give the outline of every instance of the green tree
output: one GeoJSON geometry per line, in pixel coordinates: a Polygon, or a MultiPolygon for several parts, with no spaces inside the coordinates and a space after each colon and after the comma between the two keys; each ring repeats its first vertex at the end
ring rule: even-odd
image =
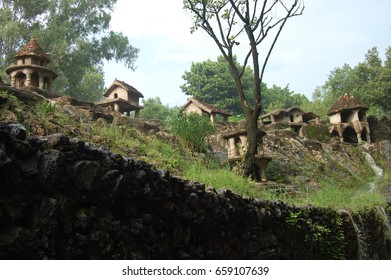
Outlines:
{"type": "Polygon", "coordinates": [[[33,36],[37,39],[45,51],[49,53],[52,60],[50,67],[60,75],[55,82],[53,90],[65,94],[81,98],[87,96],[89,100],[95,100],[101,97],[102,92],[89,92],[83,95],[82,91],[88,89],[88,84],[93,80],[99,84],[93,90],[100,90],[103,83],[103,72],[101,67],[106,59],[124,63],[127,67],[134,70],[134,64],[139,50],[130,45],[128,38],[121,34],[109,30],[110,15],[117,0],[34,0],[0,0],[0,22],[3,27],[0,32],[0,60],[2,71],[12,62],[15,52],[33,36]]]}
{"type": "MultiPolygon", "coordinates": [[[[185,72],[182,76],[186,83],[180,86],[180,87],[185,94],[218,107],[226,110],[236,115],[242,114],[241,106],[237,96],[237,89],[230,73],[229,65],[223,56],[219,56],[216,61],[209,60],[201,62],[192,63],[190,70],[185,72]]],[[[243,75],[243,85],[246,97],[250,95],[253,83],[253,72],[250,67],[247,67],[243,75]]],[[[241,67],[236,61],[237,68],[241,67]]]]}
{"type": "Polygon", "coordinates": [[[156,98],[149,98],[145,100],[144,99],[143,107],[144,107],[140,112],[140,117],[144,119],[151,119],[162,120],[162,121],[166,120],[168,116],[170,116],[172,109],[167,105],[163,105],[159,97],[154,97],[156,98]]]}
{"type": "Polygon", "coordinates": [[[387,48],[386,53],[386,59],[384,63],[384,65],[379,78],[381,85],[381,89],[378,93],[376,97],[373,98],[373,102],[379,106],[383,112],[391,116],[391,102],[388,101],[391,99],[391,46],[387,48]]]}
{"type": "Polygon", "coordinates": [[[258,119],[262,109],[262,83],[267,63],[279,36],[288,19],[302,14],[304,7],[299,0],[292,1],[266,0],[262,1],[258,0],[183,0],[184,8],[191,12],[194,22],[192,30],[202,29],[212,38],[222,55],[229,65],[231,75],[235,83],[236,91],[245,117],[248,141],[248,148],[245,156],[244,169],[244,174],[259,179],[255,162],[255,157],[259,140],[257,130],[258,119]],[[253,74],[251,95],[252,103],[246,95],[243,77],[250,60],[252,64],[253,74]],[[240,69],[235,60],[234,52],[240,44],[249,46],[240,69]],[[266,52],[260,57],[261,45],[266,47],[266,52]]]}
{"type": "Polygon", "coordinates": [[[357,97],[370,108],[369,114],[391,114],[391,107],[390,103],[385,101],[391,99],[391,93],[390,88],[391,80],[390,76],[391,72],[391,55],[390,46],[387,50],[384,64],[379,57],[378,49],[374,47],[369,50],[365,56],[365,60],[352,67],[346,64],[339,68],[335,68],[330,74],[327,80],[323,86],[319,87],[315,93],[317,100],[322,102],[324,108],[330,108],[335,101],[344,93],[348,93],[357,97]]]}
{"type": "Polygon", "coordinates": [[[289,89],[289,84],[282,88],[278,86],[274,85],[270,88],[265,89],[263,97],[264,111],[267,112],[283,108],[287,108],[291,107],[296,106],[300,107],[307,102],[308,102],[308,98],[306,96],[294,92],[289,89]]]}

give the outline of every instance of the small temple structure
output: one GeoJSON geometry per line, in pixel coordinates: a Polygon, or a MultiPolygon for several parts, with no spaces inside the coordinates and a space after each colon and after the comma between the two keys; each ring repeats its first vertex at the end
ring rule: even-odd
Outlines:
{"type": "MultiPolygon", "coordinates": [[[[248,146],[247,133],[246,129],[237,129],[229,132],[222,136],[227,140],[228,161],[229,161],[231,165],[235,165],[243,160],[248,146]]],[[[267,134],[263,131],[258,128],[258,138],[260,140],[258,144],[258,151],[255,157],[255,163],[258,169],[256,173],[256,179],[262,182],[266,182],[267,180],[266,172],[267,164],[273,159],[269,156],[265,155],[262,149],[262,138],[267,134]]]]}
{"type": "Polygon", "coordinates": [[[130,114],[133,110],[135,113],[135,118],[139,117],[140,110],[144,108],[140,104],[139,98],[145,98],[139,91],[132,86],[122,81],[115,79],[114,81],[104,94],[103,94],[106,99],[95,103],[96,105],[104,107],[110,107],[114,110],[119,112],[123,114],[130,114]]]}
{"type": "Polygon", "coordinates": [[[34,36],[28,43],[15,54],[16,64],[12,64],[6,69],[6,73],[10,76],[10,80],[11,86],[18,89],[29,88],[38,88],[42,90],[51,91],[52,82],[57,78],[57,74],[47,67],[50,61],[49,57],[40,46],[34,36]]]}
{"type": "Polygon", "coordinates": [[[228,122],[228,117],[232,115],[228,112],[222,109],[220,109],[214,106],[202,101],[198,100],[194,98],[189,98],[186,103],[183,107],[183,111],[186,113],[196,113],[200,115],[208,115],[212,123],[217,123],[221,122],[224,123],[228,122]]]}
{"type": "Polygon", "coordinates": [[[286,124],[301,137],[305,137],[306,134],[303,128],[311,121],[319,122],[319,116],[312,112],[305,112],[298,107],[291,107],[289,108],[276,110],[261,116],[260,119],[264,125],[268,126],[268,125],[272,126],[277,124],[286,124]]]}
{"type": "Polygon", "coordinates": [[[338,135],[341,142],[354,143],[361,143],[365,141],[369,143],[371,142],[369,125],[367,121],[366,112],[368,109],[368,107],[361,103],[358,99],[353,96],[351,96],[347,93],[346,93],[338,99],[331,107],[327,114],[329,116],[330,122],[329,133],[338,135]]]}

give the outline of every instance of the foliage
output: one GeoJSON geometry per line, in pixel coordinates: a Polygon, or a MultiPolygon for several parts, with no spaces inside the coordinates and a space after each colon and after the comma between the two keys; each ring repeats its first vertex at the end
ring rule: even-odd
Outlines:
{"type": "MultiPolygon", "coordinates": [[[[235,115],[243,114],[240,102],[237,95],[237,90],[233,79],[230,72],[229,65],[226,61],[223,56],[219,56],[216,61],[207,60],[207,61],[192,63],[190,70],[185,72],[181,77],[185,80],[185,84],[181,85],[181,89],[186,95],[190,95],[198,99],[228,111],[235,115]]],[[[262,89],[263,96],[262,99],[263,108],[262,112],[267,112],[283,108],[288,108],[294,106],[300,106],[310,101],[304,95],[298,94],[290,90],[287,84],[284,88],[274,85],[270,88],[263,82],[262,89]]],[[[244,72],[242,77],[244,90],[247,99],[252,105],[253,101],[251,97],[253,85],[254,74],[251,68],[247,67],[244,72]]],[[[234,59],[238,69],[243,67],[236,62],[236,56],[234,59]]]]}
{"type": "Polygon", "coordinates": [[[206,138],[211,135],[215,132],[215,127],[211,122],[209,118],[193,113],[188,114],[181,112],[174,112],[167,120],[166,124],[170,131],[180,139],[182,143],[189,147],[193,151],[198,152],[202,152],[206,151],[207,145],[206,138]]]}
{"type": "Polygon", "coordinates": [[[191,12],[194,23],[192,28],[193,32],[200,28],[204,30],[213,40],[229,66],[231,76],[235,83],[236,92],[246,119],[248,147],[245,157],[244,168],[245,175],[259,179],[256,171],[255,156],[258,144],[257,121],[262,109],[261,95],[263,78],[268,60],[285,24],[289,18],[301,15],[305,6],[298,0],[293,1],[288,3],[284,1],[232,0],[227,1],[213,0],[208,1],[194,0],[183,0],[184,8],[191,12]],[[250,57],[252,62],[253,75],[250,99],[246,94],[244,74],[248,68],[250,57]],[[249,46],[241,67],[239,69],[234,53],[241,42],[249,46]],[[266,47],[266,53],[260,55],[261,48],[258,48],[261,44],[266,47]],[[264,61],[259,61],[261,56],[264,61]],[[264,40],[267,38],[272,40],[264,40]]]}
{"type": "Polygon", "coordinates": [[[388,100],[391,96],[391,47],[388,47],[386,54],[386,59],[383,63],[379,57],[378,48],[374,47],[367,52],[364,61],[353,67],[347,64],[336,68],[332,71],[324,85],[317,88],[313,95],[313,107],[315,112],[325,117],[328,110],[336,100],[346,92],[356,97],[370,108],[368,114],[383,115],[391,115],[391,106],[389,102],[384,102],[384,100],[388,100]]]}
{"type": "Polygon", "coordinates": [[[272,181],[274,181],[278,183],[286,183],[287,181],[287,173],[285,169],[279,162],[280,161],[272,160],[267,166],[266,173],[267,171],[267,178],[272,181]]]}
{"type": "Polygon", "coordinates": [[[37,103],[34,108],[37,115],[42,116],[46,116],[50,114],[54,114],[56,111],[56,105],[52,103],[48,102],[40,102],[42,103],[37,103]]]}
{"type": "Polygon", "coordinates": [[[322,256],[326,259],[345,259],[345,238],[341,218],[334,212],[328,212],[328,217],[334,217],[334,222],[332,218],[328,221],[317,221],[313,219],[305,218],[305,214],[301,210],[296,212],[289,212],[289,214],[285,221],[290,230],[292,242],[303,242],[305,253],[308,254],[308,258],[312,259],[318,255],[322,256]],[[304,240],[300,240],[304,232],[304,240]]]}
{"type": "Polygon", "coordinates": [[[159,97],[154,97],[156,98],[149,98],[145,100],[144,99],[143,108],[140,113],[140,117],[143,119],[153,119],[160,120],[164,121],[171,113],[172,109],[167,105],[163,105],[159,97]]]}
{"type": "Polygon", "coordinates": [[[284,109],[289,108],[295,106],[300,107],[305,104],[309,101],[305,95],[299,94],[294,92],[289,89],[289,84],[282,88],[278,86],[274,85],[270,88],[266,88],[264,92],[263,99],[264,112],[270,112],[279,109],[284,109]]]}
{"type": "Polygon", "coordinates": [[[133,69],[138,50],[129,44],[128,38],[122,34],[109,31],[110,14],[117,0],[98,0],[94,1],[82,0],[64,0],[60,1],[54,0],[16,0],[10,1],[0,0],[0,22],[2,26],[0,33],[0,67],[2,71],[13,62],[13,55],[34,35],[42,47],[46,52],[51,54],[51,61],[50,68],[57,72],[59,76],[53,86],[53,90],[91,101],[98,100],[102,96],[103,80],[103,73],[101,69],[104,60],[114,60],[123,62],[128,68],[133,69]]]}
{"type": "MultiPolygon", "coordinates": [[[[241,106],[237,96],[237,89],[230,73],[229,65],[226,61],[223,56],[219,56],[216,61],[209,60],[201,62],[193,62],[189,71],[186,71],[182,76],[186,83],[180,86],[180,87],[185,94],[218,107],[226,110],[233,114],[241,114],[242,112],[241,106]]],[[[242,77],[244,90],[246,96],[250,96],[253,82],[253,72],[251,68],[247,67],[242,77]]],[[[234,59],[238,69],[242,66],[237,63],[236,56],[234,59]]]]}

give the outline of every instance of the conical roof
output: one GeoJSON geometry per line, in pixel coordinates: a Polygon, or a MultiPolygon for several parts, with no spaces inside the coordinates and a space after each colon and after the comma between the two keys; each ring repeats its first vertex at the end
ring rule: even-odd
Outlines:
{"type": "Polygon", "coordinates": [[[16,53],[15,57],[32,56],[34,56],[45,59],[48,63],[50,60],[48,56],[41,47],[38,43],[34,37],[33,37],[24,47],[16,53]]]}
{"type": "Polygon", "coordinates": [[[356,97],[352,96],[351,95],[350,97],[348,93],[346,93],[338,99],[332,106],[329,110],[327,114],[330,115],[346,110],[360,109],[360,108],[364,109],[368,109],[368,107],[359,101],[356,97]]]}

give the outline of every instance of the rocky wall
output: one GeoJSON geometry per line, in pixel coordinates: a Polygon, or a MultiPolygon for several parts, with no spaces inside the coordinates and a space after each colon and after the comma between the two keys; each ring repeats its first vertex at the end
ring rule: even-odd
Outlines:
{"type": "Polygon", "coordinates": [[[164,171],[155,169],[146,163],[114,154],[107,150],[94,147],[76,138],[71,139],[61,134],[55,134],[44,137],[27,137],[23,125],[0,125],[0,259],[331,259],[348,258],[391,259],[388,213],[380,211],[369,211],[361,217],[360,228],[350,213],[310,207],[299,208],[281,203],[242,197],[227,190],[216,191],[212,188],[197,183],[187,182],[164,171]]]}

